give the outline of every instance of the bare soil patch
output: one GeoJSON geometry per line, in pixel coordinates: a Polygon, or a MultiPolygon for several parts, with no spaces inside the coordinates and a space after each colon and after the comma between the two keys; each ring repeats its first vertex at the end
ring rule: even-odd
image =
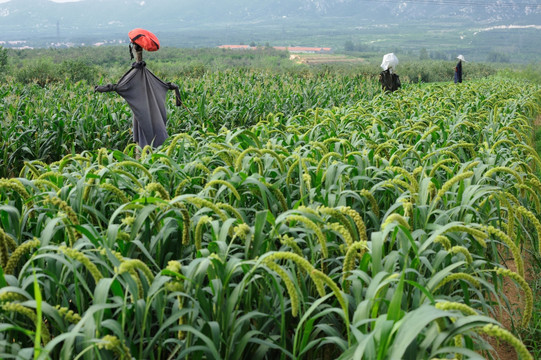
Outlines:
{"type": "Polygon", "coordinates": [[[289,59],[298,63],[313,65],[322,64],[328,64],[351,63],[360,63],[364,62],[364,59],[345,56],[341,55],[323,54],[292,54],[289,59]]]}
{"type": "MultiPolygon", "coordinates": [[[[515,334],[521,326],[522,316],[525,306],[525,297],[520,288],[509,278],[505,276],[502,288],[503,294],[507,297],[510,307],[510,309],[504,304],[496,309],[495,319],[501,323],[503,327],[515,334]]],[[[514,348],[506,342],[502,342],[490,337],[486,339],[494,349],[491,353],[496,359],[507,360],[518,360],[517,354],[514,348]]],[[[523,250],[522,255],[524,263],[524,274],[525,280],[529,283],[533,280],[536,275],[532,264],[535,260],[530,252],[523,250]]],[[[516,264],[510,252],[506,249],[500,248],[501,252],[504,257],[504,265],[511,271],[517,272],[516,264]]]]}

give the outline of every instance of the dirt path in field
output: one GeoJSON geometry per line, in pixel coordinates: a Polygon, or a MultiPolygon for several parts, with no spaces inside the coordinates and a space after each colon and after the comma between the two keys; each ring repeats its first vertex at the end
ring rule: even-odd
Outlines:
{"type": "MultiPolygon", "coordinates": [[[[504,280],[503,291],[507,297],[511,305],[511,309],[503,308],[499,308],[495,318],[508,330],[513,332],[513,323],[516,328],[520,328],[522,312],[524,309],[524,295],[513,281],[506,277],[504,280]]],[[[498,342],[493,339],[489,339],[490,344],[494,347],[497,358],[504,360],[519,360],[516,352],[512,346],[506,343],[498,342]]],[[[524,261],[525,280],[530,283],[536,276],[532,263],[535,261],[530,253],[525,250],[522,253],[524,261]]],[[[505,266],[516,273],[516,266],[511,256],[505,259],[505,266]]],[[[533,122],[534,129],[541,128],[541,114],[533,122]]],[[[536,294],[533,295],[535,299],[536,294]]]]}
{"type": "Polygon", "coordinates": [[[535,128],[541,127],[541,115],[540,115],[534,120],[533,124],[535,128]]]}
{"type": "MultiPolygon", "coordinates": [[[[513,333],[521,327],[522,312],[525,306],[524,299],[524,295],[518,286],[509,278],[505,276],[502,290],[508,300],[511,307],[509,310],[505,304],[496,310],[495,319],[499,321],[506,329],[513,333]]],[[[506,342],[499,342],[492,338],[488,338],[489,342],[495,350],[493,353],[496,359],[507,360],[519,360],[514,348],[506,342]]],[[[524,264],[524,270],[525,280],[529,283],[534,279],[535,275],[534,269],[532,265],[534,261],[533,256],[525,249],[522,253],[524,264]]],[[[509,251],[503,249],[504,259],[504,266],[516,273],[517,269],[512,256],[509,251]]]]}

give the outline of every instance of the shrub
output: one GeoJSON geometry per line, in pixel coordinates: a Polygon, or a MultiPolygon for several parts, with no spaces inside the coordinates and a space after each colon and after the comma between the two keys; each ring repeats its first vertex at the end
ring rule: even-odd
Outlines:
{"type": "Polygon", "coordinates": [[[0,46],[0,73],[3,73],[5,68],[7,67],[8,61],[7,50],[0,46]]]}
{"type": "Polygon", "coordinates": [[[95,65],[90,65],[81,60],[66,60],[61,63],[60,68],[60,72],[65,76],[63,77],[75,82],[85,80],[89,83],[95,82],[98,77],[98,69],[95,65]]]}
{"type": "MultiPolygon", "coordinates": [[[[441,61],[418,61],[416,62],[408,62],[400,63],[397,72],[404,80],[409,79],[410,82],[415,83],[424,82],[422,83],[437,82],[442,82],[453,81],[455,62],[441,61]]],[[[496,70],[493,66],[481,63],[469,63],[469,62],[464,65],[464,79],[465,81],[487,77],[496,73],[496,70]]]]}
{"type": "Polygon", "coordinates": [[[25,84],[34,83],[44,86],[49,83],[58,81],[61,79],[58,67],[49,59],[39,59],[25,65],[16,72],[15,77],[17,81],[25,84]]]}
{"type": "Polygon", "coordinates": [[[0,80],[4,79],[8,72],[7,69],[8,63],[8,59],[7,50],[0,46],[0,80]]]}
{"type": "Polygon", "coordinates": [[[513,78],[511,79],[527,80],[534,83],[541,84],[541,64],[528,64],[530,65],[511,68],[507,68],[500,71],[500,74],[506,77],[513,78]]]}

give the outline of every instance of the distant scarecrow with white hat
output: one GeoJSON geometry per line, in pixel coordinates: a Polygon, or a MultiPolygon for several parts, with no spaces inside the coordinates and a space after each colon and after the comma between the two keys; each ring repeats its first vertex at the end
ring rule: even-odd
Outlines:
{"type": "Polygon", "coordinates": [[[393,92],[397,90],[401,87],[401,83],[399,77],[395,72],[396,68],[398,64],[398,59],[394,53],[389,53],[384,55],[382,63],[380,66],[383,70],[379,76],[379,80],[381,84],[384,91],[393,92]]]}
{"type": "Polygon", "coordinates": [[[458,55],[457,58],[459,60],[455,68],[454,78],[454,82],[457,83],[462,83],[462,73],[463,75],[462,68],[462,62],[466,62],[466,61],[463,55],[458,55]]]}

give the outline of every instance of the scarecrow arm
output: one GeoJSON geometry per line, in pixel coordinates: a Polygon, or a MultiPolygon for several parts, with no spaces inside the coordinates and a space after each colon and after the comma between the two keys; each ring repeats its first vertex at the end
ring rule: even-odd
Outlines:
{"type": "Polygon", "coordinates": [[[108,92],[115,91],[116,85],[117,84],[106,84],[108,85],[100,86],[95,86],[94,89],[95,92],[108,92]]]}
{"type": "Polygon", "coordinates": [[[182,104],[183,106],[181,97],[180,95],[179,86],[170,82],[167,83],[169,90],[174,90],[175,92],[176,102],[176,106],[181,106],[182,104]]]}

